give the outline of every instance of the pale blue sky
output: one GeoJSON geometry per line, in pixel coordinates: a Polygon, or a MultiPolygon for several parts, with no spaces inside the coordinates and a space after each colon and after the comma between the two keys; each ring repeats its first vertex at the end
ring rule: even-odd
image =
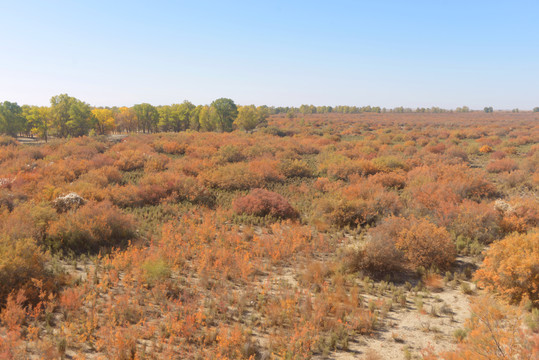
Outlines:
{"type": "Polygon", "coordinates": [[[51,96],[65,92],[96,106],[130,105],[147,101],[155,105],[176,103],[187,99],[197,104],[206,104],[219,97],[230,97],[240,104],[297,105],[305,103],[319,105],[378,105],[383,107],[408,106],[438,106],[452,108],[459,106],[531,109],[539,104],[539,1],[251,1],[47,1],[0,1],[0,101],[9,100],[24,104],[47,105],[51,96]]]}

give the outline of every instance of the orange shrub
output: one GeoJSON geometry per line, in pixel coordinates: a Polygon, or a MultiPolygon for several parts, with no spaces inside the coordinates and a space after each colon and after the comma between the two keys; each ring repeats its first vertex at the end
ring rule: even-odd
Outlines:
{"type": "Polygon", "coordinates": [[[484,145],[478,150],[482,153],[489,153],[493,151],[493,149],[488,145],[484,145]]]}
{"type": "Polygon", "coordinates": [[[533,197],[525,197],[516,199],[507,204],[505,209],[500,209],[502,216],[500,220],[500,226],[505,233],[517,232],[522,233],[526,232],[535,227],[539,227],[539,203],[533,197]]]}
{"type": "Polygon", "coordinates": [[[427,268],[434,266],[441,269],[448,268],[454,261],[456,257],[456,249],[449,234],[445,228],[437,226],[427,220],[411,218],[404,229],[398,233],[395,243],[396,247],[403,252],[405,257],[414,269],[420,266],[427,268]]]}
{"type": "Polygon", "coordinates": [[[118,158],[115,162],[114,165],[119,169],[123,171],[131,171],[143,168],[146,160],[146,156],[143,152],[136,150],[126,150],[120,153],[118,158]]]}
{"type": "Polygon", "coordinates": [[[364,246],[356,251],[352,251],[347,254],[348,265],[355,270],[365,270],[377,274],[382,274],[402,269],[405,262],[402,251],[398,250],[395,244],[395,238],[403,225],[404,219],[395,217],[391,217],[376,227],[370,229],[364,246]]]}
{"type": "Polygon", "coordinates": [[[339,227],[343,227],[347,226],[354,227],[361,226],[374,222],[377,215],[376,211],[370,207],[368,202],[363,199],[350,200],[343,198],[338,199],[334,198],[329,199],[324,199],[319,202],[318,208],[324,215],[326,219],[331,225],[335,225],[339,227]]]}
{"type": "Polygon", "coordinates": [[[205,172],[202,176],[204,180],[209,186],[226,190],[246,190],[252,188],[258,187],[262,184],[263,180],[261,175],[251,170],[248,164],[244,163],[232,163],[219,167],[216,169],[205,172]]]}
{"type": "Polygon", "coordinates": [[[478,203],[468,200],[464,200],[458,207],[452,216],[448,228],[456,238],[461,235],[470,240],[475,239],[484,244],[487,244],[498,238],[500,234],[500,229],[498,225],[498,220],[499,216],[494,207],[490,204],[478,203]]]}
{"type": "Polygon", "coordinates": [[[527,234],[512,234],[502,240],[494,243],[487,252],[481,268],[476,272],[475,277],[480,284],[492,291],[496,291],[509,298],[512,302],[519,303],[523,300],[531,300],[535,305],[539,305],[539,231],[535,230],[527,234]]]}
{"type": "Polygon", "coordinates": [[[279,168],[279,162],[275,160],[265,159],[257,159],[249,162],[249,168],[255,175],[260,176],[263,180],[263,182],[282,182],[285,178],[283,174],[279,168]]]}
{"type": "Polygon", "coordinates": [[[132,217],[124,214],[110,203],[105,201],[100,203],[90,202],[83,206],[74,212],[69,212],[61,216],[58,221],[52,223],[48,230],[47,241],[52,248],[58,250],[71,250],[78,253],[85,252],[95,252],[99,251],[101,247],[111,247],[125,245],[127,241],[135,237],[135,229],[132,217]]]}
{"type": "Polygon", "coordinates": [[[152,155],[148,157],[144,165],[145,172],[160,172],[165,170],[168,168],[168,164],[170,160],[167,156],[158,154],[156,155],[152,155]]]}
{"type": "Polygon", "coordinates": [[[33,239],[29,238],[15,240],[11,240],[0,236],[0,307],[2,306],[10,293],[22,289],[29,300],[37,300],[40,291],[36,287],[33,279],[45,281],[47,289],[52,290],[52,282],[48,281],[52,279],[45,267],[48,255],[42,251],[33,239]]]}
{"type": "Polygon", "coordinates": [[[380,184],[386,188],[401,189],[405,187],[406,183],[406,179],[404,175],[394,172],[389,173],[380,173],[370,176],[368,179],[373,182],[380,184]]]}
{"type": "Polygon", "coordinates": [[[375,185],[356,176],[352,179],[359,181],[342,189],[340,194],[336,194],[321,199],[318,204],[318,209],[322,212],[329,223],[340,227],[349,226],[354,227],[372,224],[384,216],[399,214],[402,205],[397,194],[386,190],[380,185],[375,185]]]}
{"type": "Polygon", "coordinates": [[[234,211],[239,214],[244,214],[264,217],[265,216],[269,216],[277,218],[297,218],[299,214],[297,212],[284,197],[277,193],[262,189],[254,189],[247,195],[239,198],[234,201],[233,206],[234,211]]]}
{"type": "Polygon", "coordinates": [[[503,159],[507,157],[507,153],[503,151],[496,151],[491,153],[490,158],[494,160],[498,160],[503,159]]]}
{"type": "Polygon", "coordinates": [[[514,160],[507,158],[503,158],[505,159],[496,160],[491,162],[486,166],[486,170],[491,173],[495,173],[508,172],[518,169],[518,165],[514,160]]]}
{"type": "Polygon", "coordinates": [[[305,161],[296,159],[286,159],[281,162],[280,167],[281,172],[288,178],[297,177],[313,177],[313,170],[305,161]]]}
{"type": "Polygon", "coordinates": [[[182,155],[186,152],[187,145],[186,143],[182,143],[175,141],[171,141],[163,140],[161,141],[155,142],[153,145],[155,150],[158,152],[175,155],[182,155]]]}
{"type": "Polygon", "coordinates": [[[377,167],[369,160],[365,160],[361,159],[357,160],[353,160],[346,158],[337,158],[336,161],[330,160],[321,166],[320,170],[326,172],[328,176],[333,177],[339,179],[345,180],[349,179],[353,175],[360,175],[365,176],[374,174],[379,171],[377,167]]]}

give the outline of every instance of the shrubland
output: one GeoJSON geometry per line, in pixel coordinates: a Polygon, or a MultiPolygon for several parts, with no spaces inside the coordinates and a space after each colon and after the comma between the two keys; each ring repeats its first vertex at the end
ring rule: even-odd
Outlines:
{"type": "MultiPolygon", "coordinates": [[[[240,122],[216,122],[214,111],[224,105],[223,100],[203,109],[185,103],[158,110],[157,115],[143,103],[136,110],[150,114],[143,131],[170,130],[153,134],[134,133],[120,139],[98,136],[67,139],[49,138],[47,144],[27,145],[5,136],[0,141],[0,358],[37,358],[158,359],[165,358],[282,359],[322,358],[333,352],[344,352],[377,334],[396,328],[394,318],[398,311],[417,311],[421,316],[450,318],[451,310],[431,303],[428,315],[424,302],[430,293],[460,290],[472,299],[472,315],[445,350],[424,349],[425,358],[469,359],[494,358],[534,358],[537,354],[538,276],[539,176],[539,128],[533,113],[381,113],[266,114],[264,107],[239,108],[240,122]],[[197,119],[184,115],[199,110],[197,119]],[[465,261],[479,268],[461,267],[465,261]]],[[[117,115],[117,131],[132,131],[136,111],[122,107],[117,115]]],[[[102,133],[112,132],[107,112],[93,114],[104,119],[99,128],[102,133]]],[[[84,107],[72,99],[60,97],[56,101],[84,107]]],[[[394,342],[407,341],[395,333],[394,342]]],[[[77,129],[65,129],[66,136],[77,129]]]]}

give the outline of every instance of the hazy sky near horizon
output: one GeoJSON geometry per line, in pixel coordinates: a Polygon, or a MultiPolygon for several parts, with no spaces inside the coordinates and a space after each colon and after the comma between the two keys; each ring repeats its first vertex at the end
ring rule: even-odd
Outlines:
{"type": "Polygon", "coordinates": [[[301,104],[330,105],[365,105],[419,107],[439,106],[449,108],[466,105],[479,110],[488,105],[500,109],[530,109],[539,105],[539,1],[291,1],[59,1],[0,1],[0,101],[8,100],[24,104],[48,105],[50,97],[65,92],[95,106],[117,106],[148,102],[156,105],[177,103],[187,99],[196,104],[206,104],[219,97],[228,97],[240,104],[297,106],[301,104]]]}

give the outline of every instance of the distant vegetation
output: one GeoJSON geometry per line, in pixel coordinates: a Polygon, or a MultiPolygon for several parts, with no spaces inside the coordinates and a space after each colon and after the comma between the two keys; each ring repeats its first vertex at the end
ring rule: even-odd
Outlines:
{"type": "MultiPolygon", "coordinates": [[[[179,132],[188,130],[201,131],[229,132],[235,129],[250,131],[267,125],[267,118],[271,115],[285,114],[291,119],[299,115],[328,114],[391,113],[444,113],[453,111],[437,107],[416,109],[400,107],[389,109],[372,106],[325,106],[303,105],[299,107],[237,106],[232,99],[221,98],[214,101],[209,105],[195,105],[188,101],[173,105],[156,106],[146,103],[138,104],[131,107],[114,107],[110,108],[94,107],[80,100],[65,94],[51,97],[50,107],[23,105],[7,101],[0,103],[0,134],[14,136],[37,137],[46,141],[50,136],[62,138],[89,135],[103,135],[113,133],[132,133],[179,132]]],[[[454,111],[461,113],[471,112],[468,106],[457,107],[454,111]]],[[[483,111],[490,113],[494,111],[492,107],[485,107],[483,111]]],[[[533,108],[535,113],[539,108],[533,108]]],[[[518,112],[517,108],[512,112],[518,112]]]]}

